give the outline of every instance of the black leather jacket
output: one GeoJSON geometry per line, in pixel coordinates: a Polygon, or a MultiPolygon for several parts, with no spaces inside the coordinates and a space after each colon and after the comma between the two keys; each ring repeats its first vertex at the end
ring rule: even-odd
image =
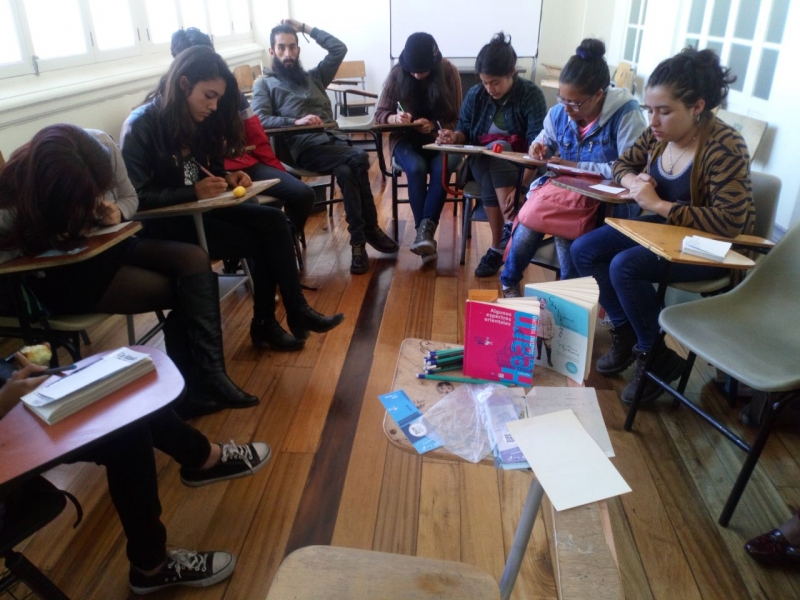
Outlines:
{"type": "MultiPolygon", "coordinates": [[[[190,157],[182,157],[180,143],[171,139],[158,114],[157,99],[150,103],[135,109],[123,124],[120,141],[121,149],[129,177],[137,193],[140,203],[139,210],[146,210],[198,200],[194,185],[185,184],[184,162],[192,158],[215,175],[224,177],[225,171],[222,158],[215,159],[198,152],[196,148],[192,148],[190,157]]],[[[207,176],[201,172],[200,179],[207,176]]]]}

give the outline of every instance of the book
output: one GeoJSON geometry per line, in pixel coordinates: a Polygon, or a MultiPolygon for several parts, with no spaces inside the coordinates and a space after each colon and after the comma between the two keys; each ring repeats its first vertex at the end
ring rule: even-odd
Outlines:
{"type": "Polygon", "coordinates": [[[122,347],[104,356],[63,376],[53,376],[47,380],[34,391],[22,397],[24,405],[45,422],[52,425],[85,407],[108,395],[155,369],[155,365],[149,355],[122,347]]]}
{"type": "Polygon", "coordinates": [[[468,299],[466,305],[463,374],[469,377],[526,386],[532,385],[535,348],[539,314],[538,306],[530,303],[522,307],[503,305],[499,299],[492,302],[468,299]]]}
{"type": "Polygon", "coordinates": [[[582,383],[590,370],[593,344],[598,311],[599,289],[595,280],[591,277],[526,285],[524,298],[515,300],[525,300],[539,305],[539,327],[535,361],[536,365],[549,368],[570,378],[578,383],[582,383]]]}
{"type": "Polygon", "coordinates": [[[685,237],[682,243],[682,252],[688,254],[715,261],[722,262],[732,246],[732,243],[715,240],[696,235],[685,237]]]}
{"type": "Polygon", "coordinates": [[[581,424],[587,432],[608,457],[614,457],[615,455],[599,405],[595,388],[573,387],[550,387],[536,386],[526,395],[526,413],[528,417],[533,417],[569,409],[573,411],[581,424]]]}

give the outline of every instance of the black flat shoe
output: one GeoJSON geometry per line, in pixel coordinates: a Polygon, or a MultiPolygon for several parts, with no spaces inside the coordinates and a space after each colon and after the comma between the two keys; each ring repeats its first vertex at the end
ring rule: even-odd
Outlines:
{"type": "Polygon", "coordinates": [[[285,331],[274,318],[269,320],[258,320],[254,319],[251,323],[250,332],[251,340],[254,346],[259,349],[266,345],[276,351],[288,352],[301,350],[304,345],[304,340],[294,337],[285,331]]]}
{"type": "Polygon", "coordinates": [[[305,307],[287,312],[287,323],[293,336],[298,340],[304,340],[308,338],[309,332],[324,333],[331,330],[340,324],[344,319],[344,314],[340,313],[327,317],[316,311],[308,305],[303,306],[305,307]]]}

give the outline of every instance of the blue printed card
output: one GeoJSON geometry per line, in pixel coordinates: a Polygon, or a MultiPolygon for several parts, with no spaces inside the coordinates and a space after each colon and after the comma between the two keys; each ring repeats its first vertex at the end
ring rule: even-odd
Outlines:
{"type": "Polygon", "coordinates": [[[400,390],[378,396],[381,402],[389,414],[407,437],[417,451],[421,454],[443,446],[443,442],[438,434],[422,422],[422,414],[404,391],[400,390]]]}

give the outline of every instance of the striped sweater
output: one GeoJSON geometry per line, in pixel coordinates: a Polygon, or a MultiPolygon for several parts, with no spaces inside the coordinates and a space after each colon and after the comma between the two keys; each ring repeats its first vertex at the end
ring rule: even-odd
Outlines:
{"type": "MultiPolygon", "coordinates": [[[[752,233],[755,221],[755,214],[749,170],[750,159],[744,140],[734,129],[714,116],[702,126],[698,134],[699,141],[691,172],[691,205],[674,205],[667,216],[667,224],[689,227],[727,237],[752,233]]],[[[649,162],[656,161],[665,150],[667,145],[656,140],[649,127],[639,138],[615,163],[613,169],[613,178],[618,184],[627,173],[640,174],[649,162]]]]}

